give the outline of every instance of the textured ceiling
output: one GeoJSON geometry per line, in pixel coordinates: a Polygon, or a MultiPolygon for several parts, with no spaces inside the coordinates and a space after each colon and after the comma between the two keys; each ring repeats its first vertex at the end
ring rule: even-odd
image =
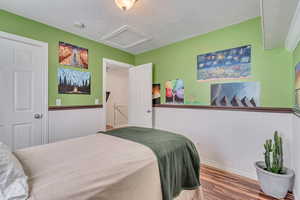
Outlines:
{"type": "MultiPolygon", "coordinates": [[[[126,12],[122,11],[115,5],[114,0],[0,0],[0,8],[14,13],[82,36],[97,41],[110,45],[134,54],[140,53],[160,47],[175,42],[241,22],[260,15],[259,0],[174,0],[139,0],[135,6],[130,10],[126,12]],[[134,29],[136,34],[144,36],[145,42],[138,42],[134,46],[127,44],[122,47],[108,42],[104,39],[109,35],[119,30],[126,25],[134,29]],[[87,25],[85,29],[75,28],[74,22],[81,22],[87,25]]],[[[133,37],[127,33],[120,37],[124,41],[128,36],[131,41],[133,37]]],[[[142,41],[142,37],[138,39],[142,41]]],[[[136,41],[132,41],[132,45],[136,41]]]]}

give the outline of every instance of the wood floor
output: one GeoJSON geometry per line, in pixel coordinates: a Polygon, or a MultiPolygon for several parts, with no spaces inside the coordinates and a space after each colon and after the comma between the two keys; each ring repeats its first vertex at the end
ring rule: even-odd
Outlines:
{"type": "MultiPolygon", "coordinates": [[[[201,183],[203,187],[204,195],[204,200],[277,200],[262,193],[258,184],[256,181],[225,172],[208,166],[203,165],[201,168],[201,183]]],[[[288,194],[285,200],[292,200],[294,199],[292,194],[288,194]]]]}

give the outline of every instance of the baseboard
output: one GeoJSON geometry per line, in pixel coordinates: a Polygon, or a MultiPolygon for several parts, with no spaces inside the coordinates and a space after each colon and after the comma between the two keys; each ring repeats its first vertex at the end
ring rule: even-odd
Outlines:
{"type": "Polygon", "coordinates": [[[300,200],[298,193],[294,190],[293,194],[294,196],[294,200],[300,200]]]}
{"type": "Polygon", "coordinates": [[[257,177],[250,172],[237,169],[233,168],[229,166],[227,166],[218,162],[207,159],[206,159],[202,157],[201,159],[201,163],[202,163],[209,166],[222,170],[235,174],[249,178],[255,180],[257,180],[257,177]]]}
{"type": "Polygon", "coordinates": [[[115,128],[122,128],[130,126],[127,124],[123,124],[125,125],[121,125],[115,128]]]}

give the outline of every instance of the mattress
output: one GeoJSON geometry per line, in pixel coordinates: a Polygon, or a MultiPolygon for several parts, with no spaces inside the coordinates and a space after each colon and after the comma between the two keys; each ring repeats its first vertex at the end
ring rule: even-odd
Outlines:
{"type": "MultiPolygon", "coordinates": [[[[60,142],[29,148],[15,152],[15,154],[22,164],[28,177],[30,192],[30,196],[29,200],[65,200],[69,199],[76,200],[162,200],[162,196],[158,166],[156,157],[152,151],[146,146],[133,142],[112,136],[101,134],[88,136],[60,142]]],[[[184,191],[175,200],[201,200],[201,195],[200,188],[192,191],[184,191]]]]}
{"type": "Polygon", "coordinates": [[[128,127],[115,130],[107,131],[105,134],[125,139],[141,144],[150,148],[156,156],[158,163],[160,173],[160,177],[163,199],[164,200],[171,200],[180,194],[182,190],[194,190],[200,186],[199,173],[200,159],[195,145],[186,137],[182,135],[158,129],[137,127],[128,127]]]}

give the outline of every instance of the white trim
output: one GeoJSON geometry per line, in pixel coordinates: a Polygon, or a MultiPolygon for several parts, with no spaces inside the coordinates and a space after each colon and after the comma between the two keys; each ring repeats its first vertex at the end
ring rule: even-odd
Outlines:
{"type": "Polygon", "coordinates": [[[106,63],[107,64],[111,64],[119,66],[120,67],[122,67],[129,68],[133,66],[131,65],[130,64],[117,61],[105,58],[103,58],[103,64],[106,63]]]}
{"type": "Polygon", "coordinates": [[[134,66],[129,64],[105,58],[103,58],[102,68],[103,72],[102,73],[103,75],[102,82],[103,80],[102,85],[103,85],[102,90],[102,95],[103,115],[103,121],[102,128],[103,126],[103,131],[106,131],[106,106],[106,90],[107,86],[106,82],[107,78],[106,79],[107,74],[107,70],[108,64],[111,64],[119,66],[117,67],[128,68],[128,69],[134,66]]]}
{"type": "Polygon", "coordinates": [[[264,11],[263,13],[264,9],[263,2],[265,0],[260,0],[260,11],[261,19],[262,35],[262,45],[264,50],[265,48],[265,39],[266,41],[265,36],[265,31],[264,16],[264,11]]]}
{"type": "Polygon", "coordinates": [[[130,125],[128,124],[124,124],[117,127],[113,127],[116,128],[121,128],[128,127],[130,125]]]}
{"type": "Polygon", "coordinates": [[[27,44],[40,47],[46,47],[44,46],[48,47],[48,43],[43,42],[35,40],[34,40],[24,37],[9,33],[0,31],[0,37],[6,39],[14,41],[21,42],[25,44],[27,44]]]}
{"type": "Polygon", "coordinates": [[[299,196],[295,191],[294,194],[294,200],[300,200],[299,196]]]}
{"type": "Polygon", "coordinates": [[[294,196],[294,200],[300,200],[300,199],[295,189],[294,188],[293,194],[294,196]]]}
{"type": "Polygon", "coordinates": [[[285,44],[285,48],[289,51],[294,51],[296,48],[300,40],[300,1],[297,6],[296,10],[291,23],[287,38],[286,39],[285,44]]]}
{"type": "Polygon", "coordinates": [[[49,141],[48,126],[48,43],[43,42],[16,35],[0,31],[0,36],[1,38],[9,40],[23,43],[42,48],[43,54],[43,63],[44,63],[42,67],[43,71],[43,78],[42,89],[43,87],[42,95],[43,97],[42,102],[44,102],[44,105],[42,109],[43,118],[42,119],[42,130],[43,128],[42,143],[46,145],[49,141]]]}

